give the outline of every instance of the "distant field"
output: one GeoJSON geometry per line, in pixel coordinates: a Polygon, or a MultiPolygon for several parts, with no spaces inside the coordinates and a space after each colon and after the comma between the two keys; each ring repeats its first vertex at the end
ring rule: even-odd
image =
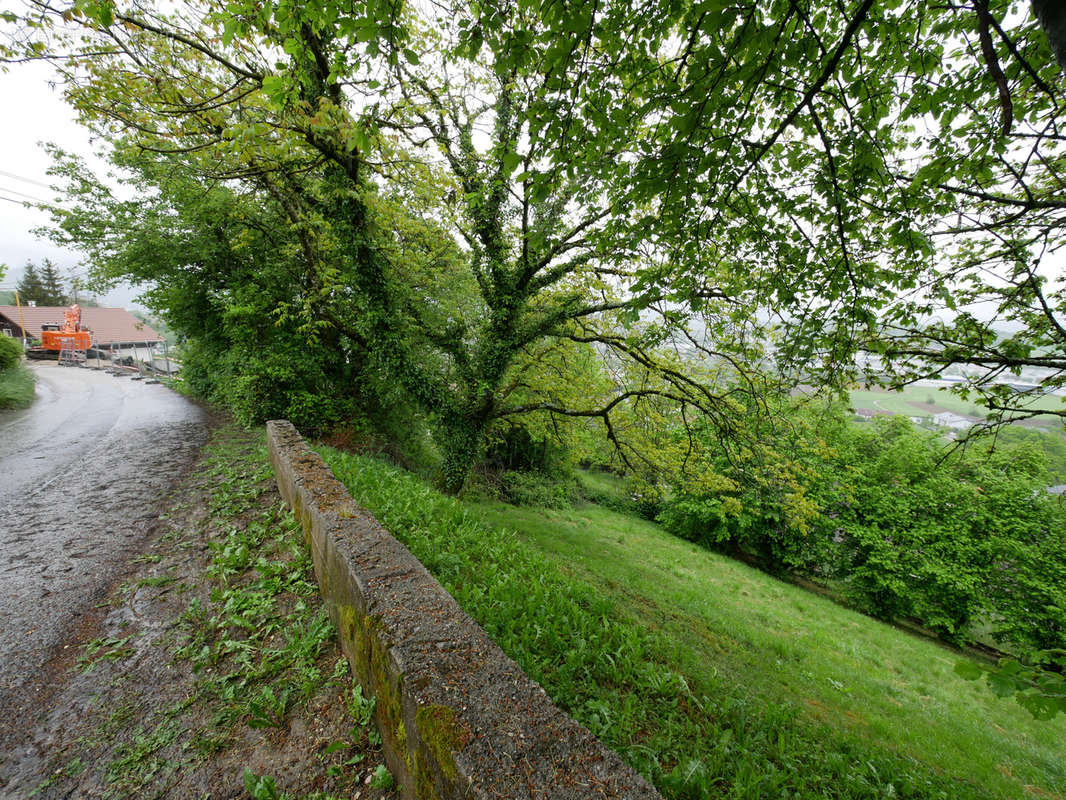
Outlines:
{"type": "MultiPolygon", "coordinates": [[[[857,390],[850,393],[851,407],[886,411],[908,416],[924,416],[949,411],[983,420],[988,413],[986,409],[956,396],[942,388],[934,387],[912,386],[900,392],[869,390],[857,390]]],[[[1030,408],[1046,410],[1062,410],[1064,397],[1040,396],[1031,401],[1030,408]]],[[[1029,423],[1043,427],[1061,429],[1061,424],[1052,417],[1035,419],[1029,423]]]]}

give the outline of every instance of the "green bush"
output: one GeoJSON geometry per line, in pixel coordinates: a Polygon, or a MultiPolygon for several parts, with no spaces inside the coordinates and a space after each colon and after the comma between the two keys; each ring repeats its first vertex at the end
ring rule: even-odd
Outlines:
{"type": "Polygon", "coordinates": [[[944,441],[936,434],[923,431],[904,418],[879,419],[865,426],[841,424],[840,412],[806,434],[810,445],[788,441],[777,444],[781,474],[791,476],[787,491],[813,501],[816,511],[799,526],[785,514],[785,490],[776,491],[773,482],[752,483],[742,470],[767,467],[763,464],[735,466],[723,459],[716,465],[738,488],[716,494],[690,492],[681,480],[658,518],[671,533],[705,546],[754,554],[771,570],[785,569],[834,584],[855,607],[883,619],[912,619],[950,641],[966,641],[978,623],[992,628],[991,635],[1002,644],[1025,652],[1066,647],[1066,544],[1059,532],[1066,528],[1066,509],[1061,500],[1046,493],[1049,477],[1045,452],[1024,438],[1014,444],[980,445],[945,456],[944,441]]]}
{"type": "Polygon", "coordinates": [[[28,408],[33,403],[34,395],[35,373],[23,365],[17,364],[10,368],[0,371],[0,409],[28,408]]]}
{"type": "Polygon", "coordinates": [[[7,370],[19,363],[23,352],[21,342],[16,338],[0,335],[0,371],[7,370]]]}
{"type": "Polygon", "coordinates": [[[557,509],[571,507],[576,497],[576,488],[572,480],[538,471],[506,471],[500,477],[504,498],[515,505],[536,506],[557,509]]]}

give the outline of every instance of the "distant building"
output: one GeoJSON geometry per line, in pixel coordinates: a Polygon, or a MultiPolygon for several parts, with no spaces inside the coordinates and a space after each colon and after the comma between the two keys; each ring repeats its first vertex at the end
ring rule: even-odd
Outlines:
{"type": "Polygon", "coordinates": [[[1030,383],[1024,383],[1016,381],[1006,383],[1014,392],[1022,394],[1039,393],[1041,392],[1041,388],[1040,384],[1030,383]]]}
{"type": "Polygon", "coordinates": [[[967,429],[980,420],[973,419],[948,411],[931,416],[931,420],[934,425],[958,430],[967,429]]]}
{"type": "MultiPolygon", "coordinates": [[[[81,307],[82,325],[93,333],[95,347],[120,349],[137,346],[153,346],[163,342],[164,338],[128,311],[120,308],[81,307]]],[[[21,338],[40,339],[43,325],[62,324],[67,307],[41,307],[0,305],[0,333],[21,338]]]]}
{"type": "Polygon", "coordinates": [[[894,412],[878,409],[856,408],[854,412],[857,418],[862,421],[869,421],[876,417],[890,417],[895,416],[894,412]]]}

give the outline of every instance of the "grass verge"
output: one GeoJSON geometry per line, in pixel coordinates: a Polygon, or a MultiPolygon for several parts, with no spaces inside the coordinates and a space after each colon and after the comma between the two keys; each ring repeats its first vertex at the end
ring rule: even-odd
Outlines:
{"type": "Polygon", "coordinates": [[[18,364],[8,369],[0,372],[0,410],[26,408],[32,404],[35,394],[34,388],[35,382],[35,375],[29,368],[22,364],[18,364]]]}
{"type": "Polygon", "coordinates": [[[1066,791],[1062,721],[1036,724],[1020,709],[953,675],[954,654],[670,536],[653,524],[598,508],[562,513],[494,504],[470,506],[440,495],[417,479],[381,462],[324,449],[324,456],[355,497],[414,552],[477,621],[562,706],[653,781],[670,798],[1056,797],[1066,791]]]}

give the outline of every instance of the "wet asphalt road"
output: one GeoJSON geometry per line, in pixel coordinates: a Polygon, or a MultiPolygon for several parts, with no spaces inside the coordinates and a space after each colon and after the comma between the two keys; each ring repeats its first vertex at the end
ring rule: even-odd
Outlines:
{"type": "Polygon", "coordinates": [[[38,376],[37,400],[28,411],[0,412],[0,763],[7,757],[20,729],[45,712],[53,678],[52,667],[106,597],[156,525],[166,492],[184,477],[208,434],[208,417],[202,409],[162,385],[151,385],[95,371],[39,362],[32,365],[38,376]]]}

